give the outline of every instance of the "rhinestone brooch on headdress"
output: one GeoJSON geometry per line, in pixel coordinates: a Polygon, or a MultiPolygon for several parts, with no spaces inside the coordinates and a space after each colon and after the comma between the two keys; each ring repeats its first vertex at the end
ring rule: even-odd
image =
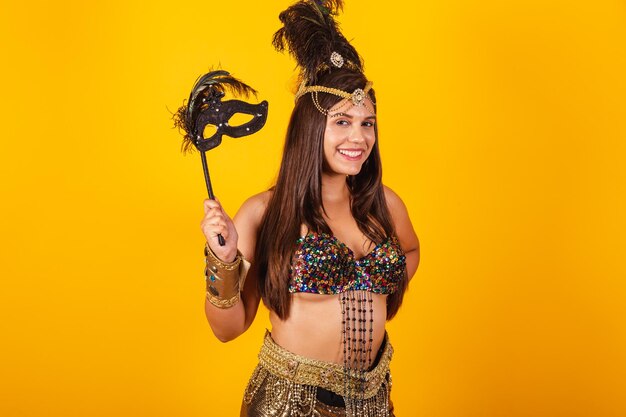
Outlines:
{"type": "Polygon", "coordinates": [[[352,94],[351,99],[354,105],[361,105],[363,102],[365,98],[365,93],[364,89],[356,88],[352,94]]]}
{"type": "Polygon", "coordinates": [[[341,68],[344,64],[344,58],[338,53],[334,51],[333,51],[330,57],[330,60],[333,65],[338,68],[341,68]]]}

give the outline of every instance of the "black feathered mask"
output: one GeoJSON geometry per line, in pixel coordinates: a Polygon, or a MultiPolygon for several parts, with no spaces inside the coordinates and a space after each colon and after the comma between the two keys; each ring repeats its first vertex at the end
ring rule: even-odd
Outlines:
{"type": "Polygon", "coordinates": [[[222,92],[217,92],[214,97],[207,99],[208,107],[199,114],[196,120],[196,134],[194,143],[197,148],[202,151],[207,151],[219,145],[224,134],[233,138],[239,138],[256,132],[264,126],[267,116],[268,102],[264,101],[258,104],[252,104],[239,100],[220,101],[225,94],[222,92]],[[243,124],[236,126],[229,125],[229,120],[237,113],[247,114],[254,116],[251,120],[243,124]],[[204,131],[207,125],[212,125],[216,127],[215,133],[207,139],[199,133],[204,131]]]}
{"type": "MultiPolygon", "coordinates": [[[[256,91],[246,84],[230,75],[227,71],[217,70],[207,73],[199,78],[192,89],[187,104],[180,107],[174,117],[175,126],[185,132],[182,147],[184,152],[197,148],[200,152],[208,195],[210,199],[214,198],[205,152],[220,145],[223,135],[238,138],[252,134],[260,130],[266,122],[268,109],[268,101],[263,101],[258,104],[252,104],[237,99],[222,101],[227,90],[235,95],[241,95],[245,96],[256,95],[256,91]],[[229,122],[233,115],[240,113],[252,115],[252,120],[237,126],[230,126],[229,122]],[[215,133],[207,138],[203,137],[207,125],[213,125],[216,129],[215,133]]],[[[222,236],[218,235],[219,244],[223,246],[225,242],[222,236]]]]}
{"type": "Polygon", "coordinates": [[[263,101],[258,104],[252,104],[237,99],[222,101],[227,90],[236,95],[245,96],[256,95],[256,91],[248,85],[233,77],[227,71],[217,70],[208,73],[200,77],[192,89],[187,105],[180,108],[175,116],[175,125],[185,131],[183,146],[185,152],[193,149],[192,145],[200,151],[204,152],[214,148],[221,144],[222,136],[226,135],[235,138],[243,137],[256,132],[262,128],[266,122],[268,107],[268,101],[263,101]],[[239,126],[229,126],[229,120],[237,113],[251,115],[253,119],[239,126]],[[207,125],[213,125],[216,129],[215,133],[208,138],[204,138],[204,132],[207,125]]]}

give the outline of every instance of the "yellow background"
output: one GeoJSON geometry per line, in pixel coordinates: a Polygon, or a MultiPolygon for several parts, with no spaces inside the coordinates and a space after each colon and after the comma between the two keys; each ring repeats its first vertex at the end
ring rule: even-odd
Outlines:
{"type": "MultiPolygon", "coordinates": [[[[346,34],[366,60],[366,71],[377,87],[385,182],[405,200],[422,245],[422,262],[398,317],[388,325],[395,348],[393,398],[399,416],[458,417],[540,416],[612,417],[626,415],[626,220],[626,80],[626,6],[623,0],[408,1],[396,2],[350,0],[340,20],[346,34]]],[[[247,196],[265,190],[274,180],[293,98],[289,89],[295,63],[271,49],[270,38],[288,1],[2,2],[0,17],[2,65],[0,180],[0,275],[0,416],[237,416],[244,386],[254,365],[268,316],[262,309],[250,331],[231,343],[221,344],[212,335],[203,315],[202,238],[199,228],[205,191],[198,154],[182,156],[179,136],[169,117],[187,96],[196,77],[218,64],[250,84],[271,104],[267,125],[259,134],[243,139],[229,139],[208,155],[216,193],[232,215],[247,196]]]]}

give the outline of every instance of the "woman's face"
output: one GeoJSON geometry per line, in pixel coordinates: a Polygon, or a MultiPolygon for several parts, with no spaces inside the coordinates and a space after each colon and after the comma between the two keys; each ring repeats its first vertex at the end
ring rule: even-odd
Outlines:
{"type": "Polygon", "coordinates": [[[375,142],[375,129],[376,117],[372,110],[374,106],[368,97],[361,105],[354,105],[346,99],[342,100],[329,110],[327,118],[324,139],[324,174],[355,175],[359,173],[363,164],[370,154],[375,142]]]}

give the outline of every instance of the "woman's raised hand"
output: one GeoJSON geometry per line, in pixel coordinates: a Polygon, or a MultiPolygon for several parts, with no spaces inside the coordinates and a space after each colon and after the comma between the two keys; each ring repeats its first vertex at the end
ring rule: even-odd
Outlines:
{"type": "Polygon", "coordinates": [[[234,260],[237,254],[238,235],[233,222],[231,218],[226,214],[218,200],[204,199],[204,216],[201,222],[201,229],[213,253],[224,262],[230,262],[234,260]],[[225,245],[221,247],[217,239],[220,233],[225,241],[225,245]]]}

